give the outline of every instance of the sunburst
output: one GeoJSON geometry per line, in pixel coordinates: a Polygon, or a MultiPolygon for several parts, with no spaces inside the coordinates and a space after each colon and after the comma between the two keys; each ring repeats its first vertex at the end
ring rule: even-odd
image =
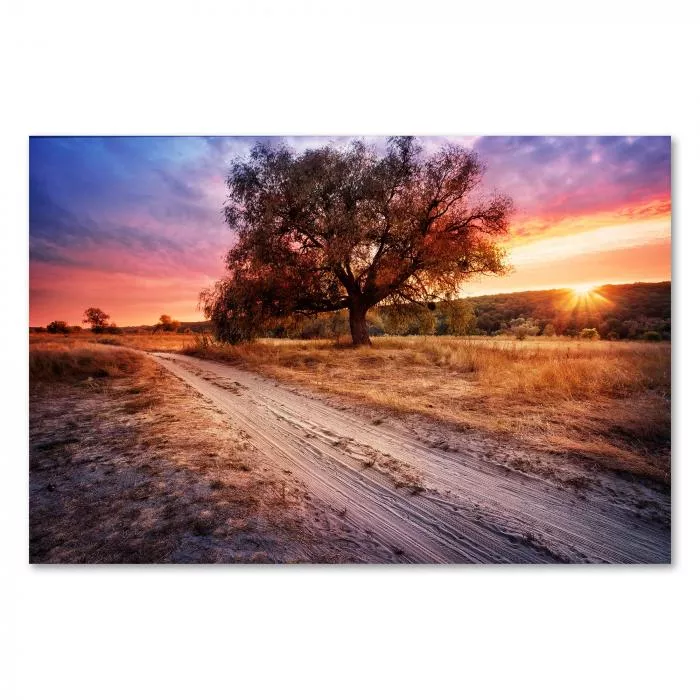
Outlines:
{"type": "Polygon", "coordinates": [[[590,284],[579,284],[571,286],[571,291],[573,295],[579,299],[583,299],[589,297],[593,292],[594,286],[590,284]]]}
{"type": "Polygon", "coordinates": [[[608,306],[612,304],[600,291],[600,287],[593,284],[580,283],[582,284],[571,285],[569,289],[569,295],[562,300],[561,310],[564,314],[569,315],[580,312],[589,313],[599,310],[601,306],[608,306]]]}

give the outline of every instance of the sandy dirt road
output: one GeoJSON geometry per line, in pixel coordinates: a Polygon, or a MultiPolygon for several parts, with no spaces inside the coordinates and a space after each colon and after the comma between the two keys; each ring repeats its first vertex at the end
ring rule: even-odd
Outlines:
{"type": "Polygon", "coordinates": [[[229,416],[259,457],[321,504],[329,516],[325,525],[334,542],[341,542],[355,561],[423,563],[669,563],[671,555],[670,525],[658,512],[670,513],[669,495],[653,492],[655,511],[651,516],[638,503],[648,503],[647,487],[631,485],[612,475],[592,486],[578,489],[491,463],[478,449],[432,446],[396,420],[378,422],[349,407],[332,406],[326,399],[280,385],[272,380],[225,364],[175,354],[153,353],[153,358],[229,416]]]}

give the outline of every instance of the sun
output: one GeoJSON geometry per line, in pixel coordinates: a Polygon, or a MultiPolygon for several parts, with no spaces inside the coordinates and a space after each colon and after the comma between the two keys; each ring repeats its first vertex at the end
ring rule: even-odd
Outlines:
{"type": "Polygon", "coordinates": [[[605,297],[601,290],[601,285],[581,284],[571,285],[568,289],[568,293],[561,303],[562,311],[572,313],[579,311],[592,312],[596,311],[600,306],[610,306],[613,302],[605,297]]]}
{"type": "Polygon", "coordinates": [[[579,298],[584,298],[589,296],[593,292],[594,286],[590,284],[580,284],[574,285],[571,288],[573,295],[579,298]]]}

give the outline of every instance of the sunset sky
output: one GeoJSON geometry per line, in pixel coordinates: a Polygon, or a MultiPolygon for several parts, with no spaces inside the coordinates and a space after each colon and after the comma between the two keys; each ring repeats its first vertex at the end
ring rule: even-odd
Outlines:
{"type": "MultiPolygon", "coordinates": [[[[181,320],[203,319],[197,308],[198,293],[224,273],[223,256],[234,240],[220,213],[226,196],[225,178],[232,157],[246,154],[258,137],[42,137],[30,139],[30,326],[44,325],[55,319],[78,325],[87,306],[100,306],[118,325],[153,324],[163,312],[181,320]]],[[[517,210],[507,247],[514,272],[508,276],[477,280],[465,287],[464,295],[564,287],[575,285],[669,280],[671,276],[671,140],[666,137],[422,137],[423,145],[429,153],[448,140],[474,147],[488,166],[483,185],[487,191],[497,189],[513,196],[517,210]]],[[[285,137],[297,149],[348,140],[344,137],[285,137]]],[[[380,147],[385,138],[366,137],[380,147]]]]}

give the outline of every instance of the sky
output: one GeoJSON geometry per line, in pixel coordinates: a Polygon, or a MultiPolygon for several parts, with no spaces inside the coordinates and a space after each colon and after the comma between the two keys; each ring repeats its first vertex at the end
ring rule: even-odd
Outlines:
{"type": "MultiPolygon", "coordinates": [[[[222,210],[226,195],[225,180],[232,158],[245,155],[256,141],[278,137],[209,137],[32,137],[29,144],[30,326],[42,326],[56,319],[78,326],[88,305],[103,308],[117,325],[155,324],[162,313],[184,321],[203,319],[197,307],[199,292],[224,274],[223,256],[233,243],[233,235],[224,222],[222,210]]],[[[474,148],[488,167],[482,185],[486,193],[496,190],[510,194],[517,206],[509,238],[504,242],[513,271],[506,276],[476,279],[463,287],[464,295],[671,279],[671,142],[669,137],[516,137],[477,137],[420,137],[428,154],[450,140],[474,148]]],[[[342,143],[350,137],[304,137],[284,137],[289,144],[300,150],[334,141],[342,143]]],[[[364,137],[381,147],[384,137],[364,137]]]]}

